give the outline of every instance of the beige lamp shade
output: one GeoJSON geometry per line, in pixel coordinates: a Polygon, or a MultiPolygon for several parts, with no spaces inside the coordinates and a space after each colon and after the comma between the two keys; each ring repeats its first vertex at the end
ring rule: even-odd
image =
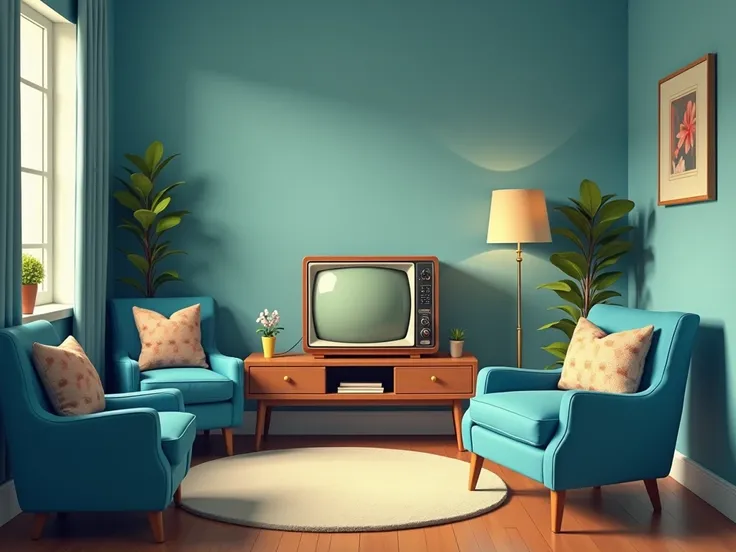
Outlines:
{"type": "Polygon", "coordinates": [[[492,191],[488,230],[487,243],[532,243],[551,242],[551,236],[544,191],[535,189],[507,189],[492,191]]]}

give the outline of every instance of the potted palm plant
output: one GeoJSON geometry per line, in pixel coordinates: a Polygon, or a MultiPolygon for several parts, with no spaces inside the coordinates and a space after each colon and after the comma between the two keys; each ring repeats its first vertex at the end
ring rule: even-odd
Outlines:
{"type": "Polygon", "coordinates": [[[43,282],[45,275],[44,267],[41,261],[29,254],[22,254],[22,314],[33,314],[35,307],[38,289],[38,285],[43,282]]]}

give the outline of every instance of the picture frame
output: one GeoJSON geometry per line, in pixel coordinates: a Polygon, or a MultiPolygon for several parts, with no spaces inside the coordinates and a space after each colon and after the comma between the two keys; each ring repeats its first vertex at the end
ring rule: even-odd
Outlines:
{"type": "Polygon", "coordinates": [[[710,53],[658,81],[658,205],[666,206],[716,200],[716,54],[710,53]]]}

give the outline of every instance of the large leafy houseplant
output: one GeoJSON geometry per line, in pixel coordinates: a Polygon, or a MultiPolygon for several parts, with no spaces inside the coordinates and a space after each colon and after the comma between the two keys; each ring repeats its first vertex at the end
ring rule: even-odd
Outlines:
{"type": "Polygon", "coordinates": [[[580,199],[570,198],[571,204],[555,208],[568,219],[572,226],[553,228],[553,233],[564,237],[575,246],[573,251],[555,253],[550,256],[550,262],[570,278],[540,285],[539,288],[552,290],[568,304],[550,307],[567,315],[557,321],[541,326],[540,330],[555,329],[564,333],[568,340],[552,343],[542,348],[558,359],[551,367],[562,364],[567,352],[569,341],[580,317],[586,317],[593,306],[600,303],[608,303],[622,294],[610,288],[619,280],[623,273],[612,268],[631,249],[631,243],[621,238],[634,227],[614,224],[626,216],[634,207],[634,202],[624,199],[616,199],[615,194],[602,195],[598,186],[590,180],[583,180],[580,185],[580,199]]]}
{"type": "Polygon", "coordinates": [[[146,150],[145,155],[125,154],[126,158],[136,169],[124,167],[128,174],[128,179],[117,178],[126,189],[114,192],[115,199],[124,207],[131,211],[131,217],[124,217],[119,227],[131,233],[140,247],[140,252],[122,251],[128,260],[140,274],[139,278],[120,278],[121,281],[133,287],[147,297],[153,297],[161,285],[168,282],[180,280],[179,274],[173,270],[158,270],[159,263],[169,256],[186,252],[176,249],[172,249],[170,241],[164,240],[164,234],[181,223],[183,218],[189,212],[184,210],[176,211],[169,210],[172,201],[171,192],[185,182],[175,182],[157,190],[157,182],[164,168],[180,154],[174,154],[164,158],[164,148],[162,142],[154,141],[146,150]]]}

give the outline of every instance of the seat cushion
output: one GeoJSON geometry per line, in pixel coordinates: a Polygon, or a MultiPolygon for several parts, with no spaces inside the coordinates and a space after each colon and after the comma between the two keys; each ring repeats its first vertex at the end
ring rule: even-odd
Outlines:
{"type": "Polygon", "coordinates": [[[471,399],[469,410],[471,420],[478,425],[521,442],[537,447],[546,447],[558,427],[560,403],[566,391],[555,390],[534,391],[519,391],[483,394],[471,399]]]}
{"type": "Polygon", "coordinates": [[[196,417],[192,414],[184,412],[158,412],[161,428],[161,443],[164,454],[172,465],[178,464],[184,461],[192,447],[196,434],[196,417]]]}
{"type": "Polygon", "coordinates": [[[201,404],[228,401],[232,399],[234,391],[234,383],[229,379],[209,369],[194,367],[185,367],[181,368],[171,368],[148,370],[140,374],[141,380],[140,384],[141,390],[151,390],[169,388],[179,389],[182,393],[185,404],[201,404]]]}

